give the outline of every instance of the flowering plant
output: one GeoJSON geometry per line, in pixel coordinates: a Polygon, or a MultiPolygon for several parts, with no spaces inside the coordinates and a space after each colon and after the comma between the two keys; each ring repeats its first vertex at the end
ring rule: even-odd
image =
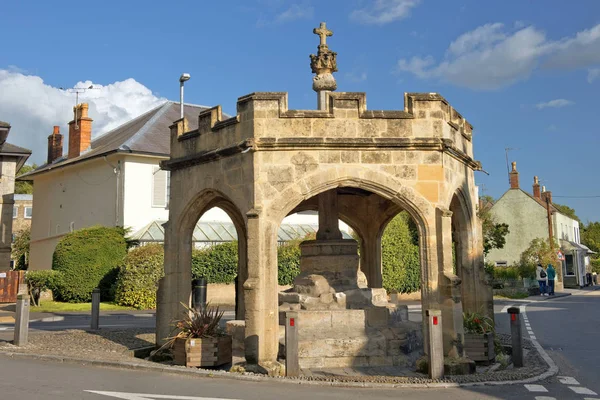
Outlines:
{"type": "Polygon", "coordinates": [[[493,320],[489,317],[481,313],[473,312],[463,312],[463,322],[466,333],[473,333],[478,334],[493,333],[494,329],[493,320]]]}

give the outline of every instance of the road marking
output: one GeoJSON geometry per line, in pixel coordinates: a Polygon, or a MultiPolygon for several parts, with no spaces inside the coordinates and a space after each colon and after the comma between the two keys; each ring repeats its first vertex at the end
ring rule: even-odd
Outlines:
{"type": "Polygon", "coordinates": [[[525,384],[524,386],[531,392],[548,392],[548,391],[545,387],[541,385],[531,384],[525,384]]]}
{"type": "Polygon", "coordinates": [[[537,396],[536,395],[535,400],[555,400],[557,399],[553,397],[543,396],[537,396]]]}
{"type": "Polygon", "coordinates": [[[560,383],[568,385],[580,385],[580,384],[576,379],[572,377],[562,376],[558,376],[560,383]]]}
{"type": "Polygon", "coordinates": [[[166,395],[152,394],[130,393],[120,392],[98,391],[86,390],[87,392],[110,397],[117,398],[125,400],[153,400],[157,399],[180,400],[234,400],[236,399],[214,398],[202,397],[188,396],[166,395]]]}
{"type": "Polygon", "coordinates": [[[569,388],[573,391],[578,394],[589,395],[597,395],[597,393],[591,390],[584,387],[574,386],[569,386],[569,388]]]}
{"type": "Polygon", "coordinates": [[[502,314],[506,313],[508,312],[508,308],[512,307],[513,305],[514,304],[509,304],[502,308],[503,309],[499,312],[502,314]]]}

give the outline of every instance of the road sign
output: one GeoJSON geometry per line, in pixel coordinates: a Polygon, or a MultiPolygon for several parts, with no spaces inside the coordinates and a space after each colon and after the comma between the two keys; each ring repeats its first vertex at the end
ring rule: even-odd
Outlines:
{"type": "Polygon", "coordinates": [[[565,260],[565,257],[563,253],[561,252],[563,251],[558,250],[557,253],[558,260],[563,261],[565,260]]]}
{"type": "Polygon", "coordinates": [[[86,392],[92,393],[100,395],[105,396],[116,398],[124,400],[159,400],[157,399],[166,400],[235,400],[233,399],[216,398],[202,397],[187,396],[169,395],[149,394],[135,393],[115,392],[105,391],[98,391],[86,390],[86,392]]]}

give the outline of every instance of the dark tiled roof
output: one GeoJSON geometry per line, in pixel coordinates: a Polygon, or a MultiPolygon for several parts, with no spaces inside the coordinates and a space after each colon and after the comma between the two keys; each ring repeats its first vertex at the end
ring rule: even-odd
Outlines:
{"type": "MultiPolygon", "coordinates": [[[[83,153],[79,157],[68,159],[64,156],[49,164],[44,164],[35,170],[23,175],[19,179],[28,178],[39,173],[69,165],[93,158],[116,152],[151,154],[168,156],[170,152],[170,133],[169,126],[180,117],[180,107],[178,102],[167,101],[160,106],[153,109],[93,140],[89,150],[83,153]]],[[[185,104],[184,109],[184,114],[188,121],[190,130],[198,129],[198,114],[209,107],[185,104]]]]}
{"type": "Polygon", "coordinates": [[[4,143],[0,148],[0,154],[10,153],[11,154],[16,154],[29,155],[32,153],[31,150],[26,149],[9,143],[4,143]]]}

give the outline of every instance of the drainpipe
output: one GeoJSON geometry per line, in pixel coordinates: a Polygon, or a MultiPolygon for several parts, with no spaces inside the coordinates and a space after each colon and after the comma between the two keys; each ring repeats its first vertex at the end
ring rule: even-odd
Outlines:
{"type": "Polygon", "coordinates": [[[104,161],[110,166],[112,167],[114,172],[116,176],[116,190],[115,213],[115,227],[119,226],[119,211],[120,187],[121,165],[121,160],[117,160],[117,165],[115,166],[108,161],[106,156],[103,156],[104,161]]]}

